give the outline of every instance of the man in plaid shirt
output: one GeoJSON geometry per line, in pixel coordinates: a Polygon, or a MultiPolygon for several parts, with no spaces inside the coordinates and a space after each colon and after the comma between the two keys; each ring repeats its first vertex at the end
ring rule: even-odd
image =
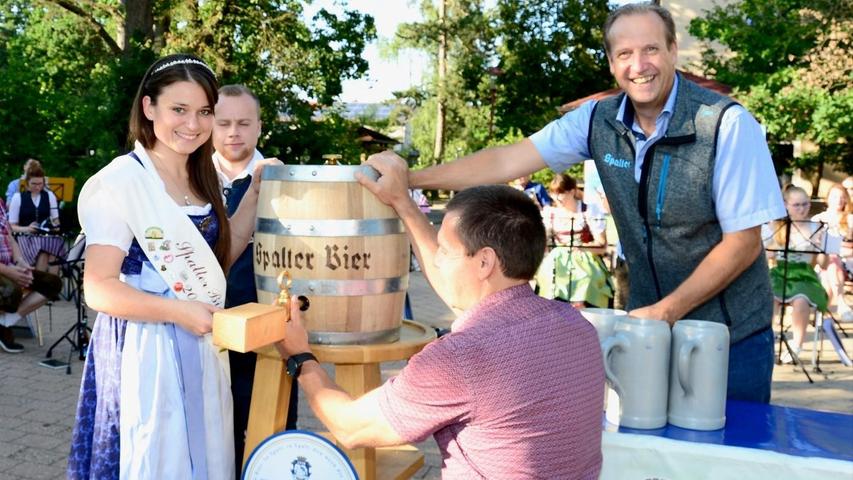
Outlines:
{"type": "Polygon", "coordinates": [[[59,277],[45,272],[35,270],[25,262],[16,241],[12,235],[5,209],[0,204],[0,311],[0,349],[10,353],[19,353],[24,350],[21,345],[15,342],[15,337],[10,327],[16,323],[24,316],[34,311],[46,303],[48,299],[56,299],[61,288],[61,281],[59,277]]]}

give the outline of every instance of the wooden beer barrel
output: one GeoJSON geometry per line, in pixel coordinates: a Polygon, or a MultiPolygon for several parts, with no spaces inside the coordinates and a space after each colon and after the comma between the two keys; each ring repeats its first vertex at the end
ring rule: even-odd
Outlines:
{"type": "Polygon", "coordinates": [[[304,314],[310,342],[317,344],[361,344],[398,341],[406,290],[408,286],[409,244],[403,224],[393,209],[384,204],[354,179],[355,172],[361,172],[375,179],[379,174],[369,166],[346,166],[282,165],[265,167],[262,174],[254,241],[254,270],[259,303],[271,303],[278,297],[279,287],[276,279],[280,271],[287,270],[293,276],[291,295],[304,295],[310,299],[310,308],[304,314]]]}

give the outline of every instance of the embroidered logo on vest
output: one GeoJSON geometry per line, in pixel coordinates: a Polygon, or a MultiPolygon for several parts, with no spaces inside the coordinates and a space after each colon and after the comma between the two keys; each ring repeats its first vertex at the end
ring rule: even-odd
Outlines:
{"type": "Polygon", "coordinates": [[[608,153],[604,156],[603,161],[604,163],[612,167],[627,169],[631,167],[632,163],[630,160],[615,158],[612,154],[608,153]]]}

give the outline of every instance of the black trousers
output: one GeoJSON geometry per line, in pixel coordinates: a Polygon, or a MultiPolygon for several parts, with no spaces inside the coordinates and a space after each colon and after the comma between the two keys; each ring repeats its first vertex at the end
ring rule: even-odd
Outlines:
{"type": "MultiPolygon", "coordinates": [[[[10,313],[13,313],[17,311],[24,296],[22,287],[12,279],[0,274],[0,310],[10,313]]],[[[62,286],[60,277],[46,272],[34,270],[32,283],[28,289],[37,292],[51,300],[57,299],[62,286]]]]}
{"type": "MultiPolygon", "coordinates": [[[[257,355],[253,352],[245,353],[229,351],[229,358],[231,371],[235,444],[235,460],[237,480],[241,479],[243,455],[245,444],[245,437],[248,421],[257,355]]],[[[298,401],[298,383],[293,381],[289,402],[288,414],[286,421],[286,430],[296,430],[298,401]]]]}

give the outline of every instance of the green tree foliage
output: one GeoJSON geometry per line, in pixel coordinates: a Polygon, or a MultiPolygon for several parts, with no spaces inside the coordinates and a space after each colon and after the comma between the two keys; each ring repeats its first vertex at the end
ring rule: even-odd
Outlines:
{"type": "Polygon", "coordinates": [[[0,147],[0,173],[5,179],[17,175],[26,156],[41,158],[50,176],[71,175],[81,181],[126,148],[127,122],[133,96],[146,67],[159,56],[176,52],[191,52],[204,58],[215,69],[221,83],[244,83],[257,92],[263,105],[264,136],[261,143],[265,153],[281,158],[320,161],[320,154],[334,152],[358,159],[358,147],[353,137],[354,126],[332,109],[317,113],[340,95],[342,79],[359,77],[368,68],[361,55],[367,42],[375,37],[373,18],[347,9],[337,16],[322,9],[309,21],[303,21],[303,1],[207,0],[203,2],[174,0],[0,0],[0,136],[7,140],[0,147]]]}
{"type": "Polygon", "coordinates": [[[715,75],[718,80],[736,87],[735,93],[766,127],[770,143],[800,140],[816,145],[817,149],[797,158],[791,166],[819,172],[824,162],[836,164],[846,171],[853,171],[853,149],[850,142],[853,131],[853,57],[850,52],[853,41],[853,3],[849,0],[745,0],[723,7],[715,7],[704,17],[691,21],[690,32],[701,39],[717,41],[731,49],[730,53],[718,54],[709,49],[702,56],[707,73],[715,75]]]}
{"type": "Polygon", "coordinates": [[[216,66],[215,70],[221,73],[220,83],[242,83],[252,88],[262,101],[265,132],[262,146],[266,155],[278,155],[281,159],[298,158],[318,163],[324,153],[342,153],[347,160],[358,161],[359,147],[353,135],[354,126],[345,120],[336,109],[323,108],[322,122],[317,122],[318,107],[329,107],[341,92],[341,80],[360,77],[367,69],[368,65],[361,55],[367,43],[375,38],[375,29],[372,17],[353,11],[344,11],[340,17],[322,9],[312,17],[311,27],[302,21],[303,1],[291,0],[264,2],[209,0],[201,4],[190,1],[173,10],[170,32],[167,36],[167,50],[171,52],[184,51],[196,52],[216,66]]]}
{"type": "Polygon", "coordinates": [[[554,118],[557,106],[611,87],[613,83],[604,51],[602,27],[609,12],[608,0],[550,0],[530,1],[498,0],[497,5],[496,29],[499,40],[497,51],[498,66],[503,73],[498,78],[497,124],[501,132],[517,130],[526,135],[532,134],[554,118]]]}
{"type": "MultiPolygon", "coordinates": [[[[50,176],[74,175],[93,167],[94,161],[88,152],[107,146],[114,151],[120,134],[110,127],[116,120],[113,116],[117,106],[124,100],[121,79],[125,63],[122,59],[112,58],[99,37],[79,19],[55,9],[35,7],[28,2],[3,2],[1,15],[5,24],[0,61],[0,133],[7,141],[0,146],[0,164],[5,166],[4,176],[19,175],[23,158],[33,155],[43,160],[50,176]]],[[[123,124],[128,122],[125,114],[123,124]]]]}
{"type": "Polygon", "coordinates": [[[703,63],[706,73],[713,74],[717,80],[733,87],[744,89],[764,81],[772,74],[783,68],[802,64],[804,55],[814,47],[821,23],[814,16],[802,15],[802,9],[814,5],[818,8],[828,9],[836,0],[743,0],[723,6],[715,6],[702,17],[696,18],[690,22],[689,31],[696,38],[715,41],[726,46],[731,53],[718,53],[710,47],[703,51],[703,63]]]}
{"type": "MultiPolygon", "coordinates": [[[[413,143],[420,154],[419,161],[423,166],[432,160],[437,94],[440,88],[446,92],[447,124],[445,157],[449,159],[490,146],[515,141],[536,131],[557,116],[557,107],[564,103],[610,87],[612,83],[603,49],[601,28],[609,11],[606,0],[555,0],[525,1],[497,0],[492,8],[486,8],[482,0],[448,0],[445,22],[440,23],[433,0],[422,0],[421,7],[423,22],[400,25],[391,48],[395,53],[407,48],[422,50],[436,56],[439,36],[443,29],[448,35],[448,75],[441,83],[436,75],[426,77],[425,95],[412,115],[413,143]]],[[[405,100],[411,102],[412,96],[402,95],[405,100]]]]}
{"type": "Polygon", "coordinates": [[[444,158],[453,158],[461,153],[468,153],[486,146],[489,115],[488,93],[484,92],[481,80],[488,65],[489,52],[493,47],[493,32],[480,1],[474,0],[444,0],[446,6],[444,18],[440,18],[439,11],[432,0],[421,0],[421,10],[423,21],[400,25],[391,49],[398,52],[407,48],[425,51],[431,55],[434,74],[426,75],[425,86],[426,97],[413,113],[412,126],[412,142],[419,154],[419,163],[424,164],[432,163],[437,156],[435,152],[437,131],[438,105],[440,101],[444,103],[444,130],[440,136],[444,149],[444,158]],[[439,46],[442,35],[446,38],[446,74],[441,76],[439,67],[439,46]]]}
{"type": "Polygon", "coordinates": [[[809,169],[820,166],[821,162],[829,162],[839,166],[845,171],[853,171],[853,146],[850,142],[853,137],[853,58],[850,53],[853,42],[853,20],[833,18],[826,20],[825,28],[818,37],[817,45],[805,57],[809,63],[800,67],[788,67],[771,75],[768,80],[749,89],[745,102],[765,124],[771,136],[779,140],[794,139],[805,140],[817,146],[818,150],[807,153],[796,159],[792,166],[809,169]]]}

